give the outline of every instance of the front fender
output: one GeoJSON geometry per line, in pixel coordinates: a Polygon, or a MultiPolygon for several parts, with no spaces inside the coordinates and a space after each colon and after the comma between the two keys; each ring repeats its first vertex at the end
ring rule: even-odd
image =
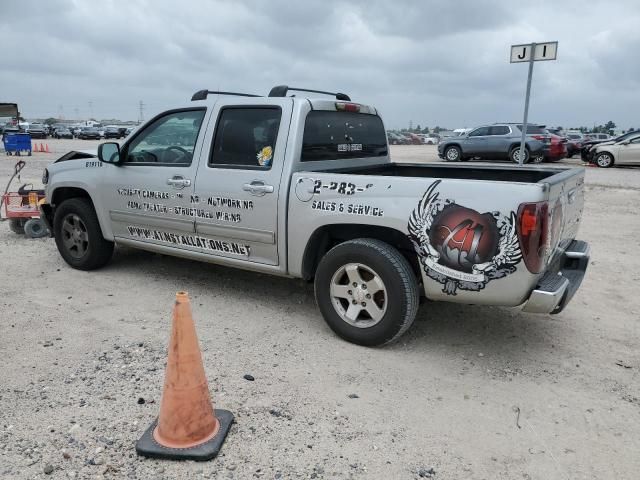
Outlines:
{"type": "Polygon", "coordinates": [[[113,242],[114,238],[110,222],[103,209],[99,208],[98,195],[94,188],[85,183],[76,181],[57,182],[47,194],[47,201],[52,207],[53,213],[55,213],[55,209],[64,199],[76,197],[88,197],[92,204],[96,213],[104,238],[113,242]],[[82,190],[87,195],[78,195],[72,190],[82,190]],[[64,189],[68,189],[72,192],[68,195],[64,189]],[[56,203],[51,203],[54,198],[56,203]]]}

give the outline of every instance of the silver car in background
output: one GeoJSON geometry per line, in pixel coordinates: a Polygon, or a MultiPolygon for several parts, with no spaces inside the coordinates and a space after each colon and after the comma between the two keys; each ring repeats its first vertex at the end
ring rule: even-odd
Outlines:
{"type": "Polygon", "coordinates": [[[595,152],[592,157],[593,161],[598,167],[605,168],[611,167],[615,164],[620,165],[640,165],[640,132],[636,132],[633,136],[627,137],[616,142],[606,142],[600,145],[595,145],[595,152]]]}
{"type": "MultiPolygon", "coordinates": [[[[518,164],[519,158],[522,125],[502,123],[477,127],[465,134],[443,140],[438,146],[438,155],[446,161],[463,161],[475,158],[494,160],[509,160],[518,164]]],[[[529,128],[536,128],[535,124],[527,127],[528,133],[526,137],[525,145],[526,149],[524,163],[530,162],[539,163],[543,161],[550,144],[550,138],[543,134],[536,134],[529,128]]]]}

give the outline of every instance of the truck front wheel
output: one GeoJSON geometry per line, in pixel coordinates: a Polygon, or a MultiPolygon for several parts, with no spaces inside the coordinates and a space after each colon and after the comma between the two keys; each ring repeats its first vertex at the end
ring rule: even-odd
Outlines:
{"type": "Polygon", "coordinates": [[[401,336],[412,324],[417,312],[419,301],[419,289],[417,280],[408,261],[395,248],[384,242],[374,239],[356,239],[339,244],[328,252],[322,259],[316,272],[315,281],[315,295],[320,310],[329,327],[338,335],[349,342],[366,346],[377,346],[392,342],[401,336]]]}
{"type": "Polygon", "coordinates": [[[62,257],[71,267],[82,270],[92,270],[104,266],[111,258],[114,247],[114,243],[104,239],[94,208],[90,201],[84,198],[72,198],[64,201],[56,208],[53,225],[55,239],[57,247],[62,257]]]}

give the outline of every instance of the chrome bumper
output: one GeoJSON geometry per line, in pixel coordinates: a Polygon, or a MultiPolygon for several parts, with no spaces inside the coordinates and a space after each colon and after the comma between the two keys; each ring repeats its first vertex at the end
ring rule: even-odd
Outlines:
{"type": "Polygon", "coordinates": [[[548,313],[555,314],[560,313],[569,302],[580,286],[584,277],[590,258],[589,253],[590,249],[586,241],[574,240],[567,248],[558,268],[548,272],[543,276],[523,307],[523,311],[533,313],[548,313]]]}

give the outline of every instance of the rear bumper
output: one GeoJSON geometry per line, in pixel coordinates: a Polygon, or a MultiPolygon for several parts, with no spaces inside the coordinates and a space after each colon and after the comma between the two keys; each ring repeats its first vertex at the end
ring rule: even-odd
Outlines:
{"type": "Polygon", "coordinates": [[[543,276],[524,305],[523,311],[533,313],[547,313],[556,314],[561,312],[570,301],[582,283],[589,261],[589,246],[585,241],[575,240],[567,247],[558,269],[552,269],[543,276]]]}

